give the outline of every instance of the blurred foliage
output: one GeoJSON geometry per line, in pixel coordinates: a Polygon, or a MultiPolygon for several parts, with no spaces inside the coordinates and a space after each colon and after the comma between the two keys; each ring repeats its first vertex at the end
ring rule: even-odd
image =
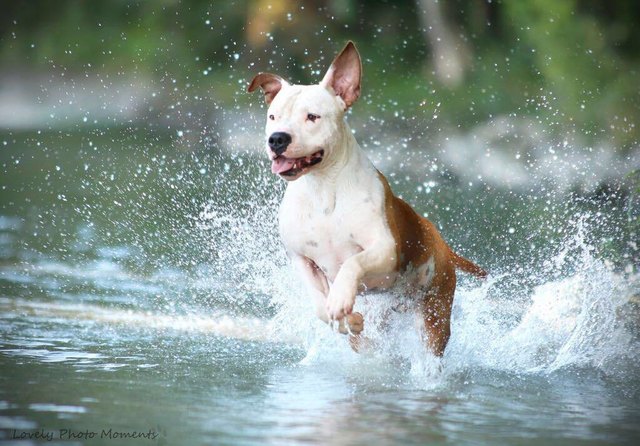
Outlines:
{"type": "Polygon", "coordinates": [[[297,3],[284,0],[149,0],[145,1],[37,0],[15,0],[4,3],[0,26],[0,57],[2,71],[37,71],[80,77],[102,72],[174,83],[184,96],[201,95],[222,102],[243,104],[250,100],[243,92],[247,80],[257,71],[276,71],[296,82],[317,81],[334,55],[348,38],[355,40],[363,56],[365,68],[363,109],[406,119],[437,115],[439,125],[467,128],[501,115],[532,117],[563,137],[568,133],[596,142],[605,140],[613,147],[627,149],[639,142],[640,92],[639,84],[640,50],[640,2],[633,0],[606,2],[598,0],[529,0],[505,1],[457,0],[437,3],[459,50],[466,58],[463,82],[454,86],[441,81],[434,68],[433,40],[429,40],[430,17],[424,15],[424,5],[435,0],[393,2],[382,0],[305,0],[297,3]]]}
{"type": "MultiPolygon", "coordinates": [[[[629,186],[628,191],[628,195],[623,202],[623,207],[625,218],[618,223],[618,233],[614,236],[610,234],[602,237],[597,245],[603,258],[608,259],[628,272],[638,272],[640,269],[640,248],[639,244],[640,236],[640,169],[634,169],[626,175],[625,179],[629,186]]],[[[608,199],[614,198],[610,201],[616,205],[620,205],[615,198],[616,193],[609,193],[608,199]]],[[[599,216],[601,211],[597,207],[602,204],[602,200],[594,204],[599,216]]]]}

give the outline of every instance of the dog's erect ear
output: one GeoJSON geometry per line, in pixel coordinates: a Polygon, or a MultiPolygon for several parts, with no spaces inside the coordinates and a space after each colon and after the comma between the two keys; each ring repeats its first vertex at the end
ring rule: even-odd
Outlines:
{"type": "Polygon", "coordinates": [[[249,85],[247,91],[252,92],[259,87],[263,90],[266,103],[269,105],[281,89],[283,85],[289,85],[285,80],[278,76],[270,73],[260,73],[255,76],[249,85]]]}
{"type": "Polygon", "coordinates": [[[331,87],[337,96],[341,96],[347,107],[351,106],[358,98],[360,94],[361,84],[361,74],[362,72],[360,56],[353,42],[349,41],[345,47],[332,63],[320,84],[326,88],[331,87]]]}

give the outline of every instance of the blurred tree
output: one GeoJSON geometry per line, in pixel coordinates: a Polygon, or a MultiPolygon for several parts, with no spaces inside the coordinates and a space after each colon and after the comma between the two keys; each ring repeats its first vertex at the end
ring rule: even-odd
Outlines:
{"type": "Polygon", "coordinates": [[[464,75],[470,65],[470,51],[464,40],[461,30],[457,34],[454,30],[454,25],[447,20],[442,2],[435,0],[417,0],[418,8],[422,24],[422,31],[431,50],[431,57],[437,79],[443,84],[452,87],[458,87],[463,81],[464,75]]]}
{"type": "MultiPolygon", "coordinates": [[[[514,35],[521,44],[520,50],[532,52],[533,58],[532,70],[542,78],[546,97],[555,98],[554,103],[560,114],[559,119],[579,132],[596,132],[604,127],[613,135],[615,145],[625,145],[633,140],[637,142],[638,130],[632,123],[625,124],[621,116],[637,115],[640,102],[640,89],[637,82],[637,73],[620,57],[620,53],[609,43],[602,25],[594,14],[580,9],[576,0],[529,0],[503,3],[504,16],[510,29],[509,34],[514,35]]],[[[635,54],[635,67],[639,62],[635,54]]],[[[627,18],[620,17],[622,22],[626,22],[627,18]]]]}
{"type": "Polygon", "coordinates": [[[640,141],[640,89],[637,82],[640,64],[640,1],[620,0],[606,3],[598,0],[519,0],[515,1],[441,0],[300,0],[112,0],[106,3],[86,0],[15,0],[3,3],[3,13],[0,17],[0,71],[66,73],[66,78],[97,73],[155,79],[165,93],[179,95],[180,89],[165,84],[179,82],[183,88],[198,88],[227,100],[244,100],[234,96],[238,82],[256,70],[273,69],[297,82],[315,81],[347,38],[356,41],[365,59],[367,84],[361,106],[377,102],[380,112],[398,113],[397,107],[386,107],[379,97],[386,96],[404,104],[407,110],[425,103],[442,104],[438,112],[440,122],[450,122],[463,128],[477,125],[490,118],[506,114],[528,114],[557,128],[559,133],[571,131],[599,140],[607,139],[615,147],[631,147],[640,141]]]}

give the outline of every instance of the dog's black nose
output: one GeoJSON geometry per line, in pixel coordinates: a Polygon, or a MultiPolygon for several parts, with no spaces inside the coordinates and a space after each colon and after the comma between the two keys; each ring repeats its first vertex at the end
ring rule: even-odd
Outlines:
{"type": "Polygon", "coordinates": [[[282,154],[286,149],[292,140],[291,135],[285,132],[275,132],[270,136],[268,140],[268,144],[272,151],[278,156],[282,154]]]}

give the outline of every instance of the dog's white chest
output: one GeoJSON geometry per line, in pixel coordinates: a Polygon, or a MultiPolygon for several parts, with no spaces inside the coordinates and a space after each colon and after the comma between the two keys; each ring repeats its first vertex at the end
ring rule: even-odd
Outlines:
{"type": "Polygon", "coordinates": [[[352,224],[342,216],[336,215],[323,215],[312,218],[302,218],[300,228],[289,228],[288,235],[284,236],[296,250],[300,254],[312,260],[324,273],[330,281],[334,279],[345,260],[350,257],[362,251],[363,247],[356,242],[354,232],[334,230],[341,225],[348,227],[352,224]]]}
{"type": "Polygon", "coordinates": [[[376,177],[355,179],[347,190],[314,190],[307,187],[290,188],[285,195],[280,212],[280,229],[281,237],[288,251],[312,260],[324,273],[329,281],[333,281],[345,260],[365,249],[381,237],[390,237],[384,214],[383,196],[376,177]]]}

